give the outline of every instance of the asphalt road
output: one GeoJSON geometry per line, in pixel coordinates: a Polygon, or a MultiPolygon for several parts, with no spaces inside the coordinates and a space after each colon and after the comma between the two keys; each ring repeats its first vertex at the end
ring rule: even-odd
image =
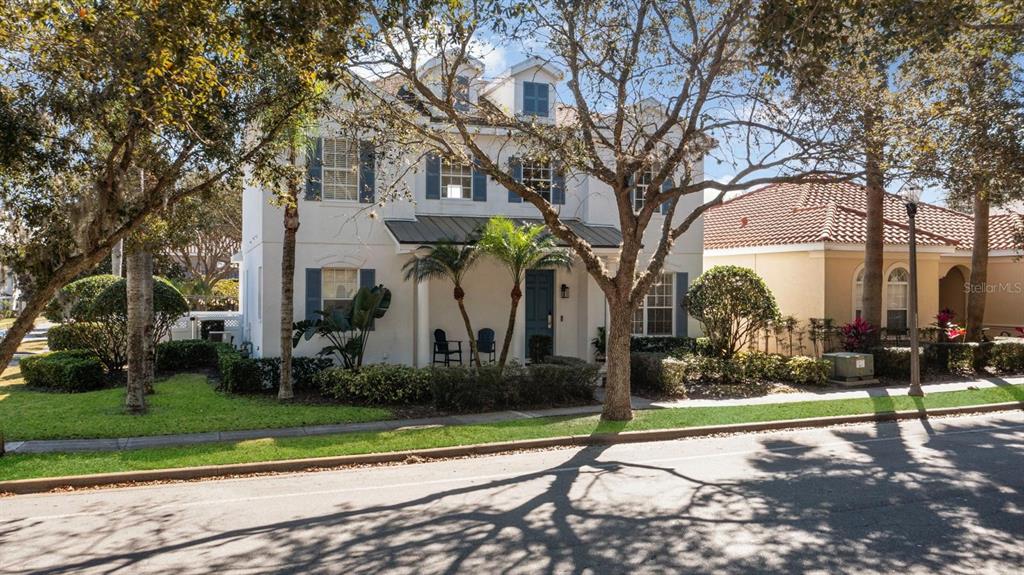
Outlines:
{"type": "Polygon", "coordinates": [[[486,573],[754,572],[759,573],[1024,573],[1024,412],[969,417],[655,443],[536,452],[409,465],[0,499],[0,573],[426,573],[449,572],[486,573]]]}

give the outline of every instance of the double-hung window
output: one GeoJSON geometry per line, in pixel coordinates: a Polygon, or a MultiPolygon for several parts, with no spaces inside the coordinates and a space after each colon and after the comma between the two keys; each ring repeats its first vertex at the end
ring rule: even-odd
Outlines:
{"type": "Polygon", "coordinates": [[[634,313],[632,328],[633,335],[642,336],[670,336],[673,332],[673,316],[674,274],[662,272],[651,286],[643,302],[634,313]]]}
{"type": "Polygon", "coordinates": [[[904,330],[908,328],[909,284],[909,274],[905,268],[896,268],[889,273],[887,284],[887,328],[891,330],[904,330]]]}
{"type": "Polygon", "coordinates": [[[654,177],[654,171],[653,167],[647,167],[640,170],[636,175],[636,182],[632,189],[632,202],[634,211],[638,212],[643,208],[645,200],[645,196],[654,177]]]}
{"type": "Polygon", "coordinates": [[[473,172],[471,164],[463,164],[446,158],[442,158],[440,168],[440,181],[441,191],[444,198],[453,199],[472,199],[472,180],[473,172]]]}
{"type": "Polygon", "coordinates": [[[522,181],[525,186],[531,188],[549,202],[552,200],[552,188],[553,176],[552,167],[550,162],[544,162],[529,160],[523,162],[522,167],[522,181]]]}
{"type": "Polygon", "coordinates": [[[338,309],[348,309],[351,305],[359,286],[358,270],[347,268],[323,268],[321,273],[322,299],[321,309],[326,312],[338,309]]]}
{"type": "Polygon", "coordinates": [[[358,200],[359,169],[358,142],[349,139],[323,138],[322,198],[326,200],[358,200]]]}

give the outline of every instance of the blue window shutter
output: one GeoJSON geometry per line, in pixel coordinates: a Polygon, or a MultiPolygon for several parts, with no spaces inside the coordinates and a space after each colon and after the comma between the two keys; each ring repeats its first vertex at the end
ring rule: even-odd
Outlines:
{"type": "MultiPolygon", "coordinates": [[[[375,280],[375,269],[369,268],[364,268],[359,270],[359,287],[362,288],[372,289],[376,285],[375,280]]],[[[375,326],[375,321],[371,320],[370,326],[369,330],[373,330],[375,326]]]]}
{"type": "Polygon", "coordinates": [[[364,268],[359,270],[359,283],[360,287],[372,288],[376,285],[375,280],[375,269],[368,268],[364,268]]]}
{"type": "Polygon", "coordinates": [[[523,82],[523,114],[534,114],[536,106],[535,93],[535,84],[531,82],[523,82]]]}
{"type": "MultiPolygon", "coordinates": [[[[509,165],[512,176],[515,181],[522,182],[523,176],[522,161],[518,158],[513,157],[509,159],[509,165]]],[[[522,203],[522,197],[509,189],[508,194],[508,202],[513,203],[522,203]]]]}
{"type": "Polygon", "coordinates": [[[310,138],[307,144],[307,176],[305,196],[304,199],[308,201],[319,201],[322,196],[322,175],[323,153],[323,142],[322,138],[310,138]]]}
{"type": "Polygon", "coordinates": [[[367,141],[361,141],[359,144],[359,159],[360,165],[359,188],[359,201],[362,203],[374,203],[375,199],[375,148],[373,142],[367,141]]]}
{"type": "Polygon", "coordinates": [[[426,158],[426,199],[440,199],[440,158],[435,154],[428,154],[426,158]]]}
{"type": "Polygon", "coordinates": [[[459,111],[469,111],[469,78],[462,76],[457,76],[454,85],[456,92],[454,99],[454,108],[459,111]]]}
{"type": "MultiPolygon", "coordinates": [[[[663,181],[661,188],[661,192],[665,192],[672,188],[674,184],[671,179],[672,178],[668,178],[663,181]]],[[[660,210],[662,215],[667,214],[670,206],[670,201],[666,201],[661,203],[660,210]]]]}
{"type": "Polygon", "coordinates": [[[487,202],[487,174],[479,168],[480,162],[475,158],[472,179],[472,201],[487,202]]]}
{"type": "Polygon", "coordinates": [[[320,268],[306,268],[305,287],[306,298],[305,299],[305,320],[314,320],[318,317],[316,312],[322,309],[322,273],[320,268]]]}
{"type": "Polygon", "coordinates": [[[565,176],[560,162],[552,162],[552,204],[559,205],[565,205],[565,176]]]}
{"type": "Polygon", "coordinates": [[[535,88],[535,115],[543,117],[547,117],[549,112],[549,85],[538,83],[535,88]]]}
{"type": "Polygon", "coordinates": [[[676,323],[675,328],[675,335],[679,337],[686,337],[688,334],[688,316],[685,306],[685,300],[688,289],[688,273],[684,272],[675,273],[675,286],[677,305],[675,316],[676,323]]]}

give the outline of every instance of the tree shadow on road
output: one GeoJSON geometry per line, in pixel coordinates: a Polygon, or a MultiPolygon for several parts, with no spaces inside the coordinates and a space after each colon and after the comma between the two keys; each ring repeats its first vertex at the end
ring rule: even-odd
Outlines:
{"type": "Polygon", "coordinates": [[[625,461],[629,446],[594,446],[567,452],[564,461],[543,470],[467,482],[456,487],[417,497],[395,492],[394,504],[343,507],[317,516],[215,532],[184,535],[187,514],[174,510],[142,523],[139,509],[120,509],[107,527],[87,536],[99,541],[130,529],[135,534],[125,552],[71,560],[50,574],[88,571],[133,573],[181,557],[202,558],[209,573],[242,570],[306,573],[443,572],[607,573],[649,571],[798,573],[817,569],[827,572],[942,572],[957,564],[961,570],[994,571],[1024,562],[1019,542],[1024,530],[1022,491],[1024,436],[1014,420],[997,421],[982,428],[949,420],[938,434],[905,438],[896,424],[879,424],[873,432],[838,428],[833,441],[819,446],[801,442],[798,435],[765,437],[746,457],[748,466],[727,465],[728,455],[688,458],[676,448],[664,458],[642,463],[625,461]]]}

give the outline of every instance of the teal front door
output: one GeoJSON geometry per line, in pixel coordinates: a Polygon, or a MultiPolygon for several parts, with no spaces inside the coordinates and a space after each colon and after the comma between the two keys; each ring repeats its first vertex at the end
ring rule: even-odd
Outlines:
{"type": "Polygon", "coordinates": [[[555,281],[554,270],[528,270],[525,279],[525,330],[527,357],[534,359],[538,356],[553,355],[555,281]],[[547,336],[535,340],[535,336],[547,336]]]}

